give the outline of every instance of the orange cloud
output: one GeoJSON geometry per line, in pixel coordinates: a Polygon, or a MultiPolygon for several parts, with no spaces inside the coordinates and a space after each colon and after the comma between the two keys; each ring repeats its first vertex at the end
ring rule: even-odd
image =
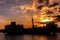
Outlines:
{"type": "Polygon", "coordinates": [[[60,27],[60,22],[55,23],[57,24],[58,28],[60,27]]]}

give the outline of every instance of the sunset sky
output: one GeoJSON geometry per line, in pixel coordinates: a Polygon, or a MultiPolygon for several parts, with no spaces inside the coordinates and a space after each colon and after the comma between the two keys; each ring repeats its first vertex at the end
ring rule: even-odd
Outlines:
{"type": "MultiPolygon", "coordinates": [[[[32,21],[31,21],[31,13],[34,13],[34,15],[39,15],[39,14],[37,14],[36,12],[34,12],[35,11],[36,11],[35,8],[33,7],[30,8],[30,6],[28,7],[29,9],[25,9],[28,10],[27,12],[20,10],[23,9],[22,7],[23,7],[23,5],[25,5],[24,8],[25,6],[27,7],[26,5],[31,5],[32,4],[32,0],[0,0],[0,29],[4,29],[4,27],[5,25],[10,24],[11,21],[16,21],[17,22],[17,24],[24,24],[24,26],[26,26],[26,27],[31,27],[32,24],[31,24],[32,21]],[[31,10],[30,10],[31,9],[31,10]],[[33,11],[33,12],[32,11],[33,11]]],[[[56,0],[56,2],[60,2],[60,0],[56,0]]],[[[50,2],[53,3],[53,1],[50,2]]],[[[60,15],[60,13],[58,15],[60,15]]],[[[60,24],[60,22],[58,24],[60,24]]],[[[35,1],[37,1],[35,0],[35,1]]],[[[34,3],[34,2],[33,2],[34,3]]],[[[35,17],[36,17],[36,16],[35,17]]]]}

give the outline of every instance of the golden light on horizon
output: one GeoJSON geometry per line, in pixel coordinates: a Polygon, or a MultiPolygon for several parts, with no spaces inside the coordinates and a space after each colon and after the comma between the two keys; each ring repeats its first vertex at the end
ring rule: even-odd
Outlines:
{"type": "Polygon", "coordinates": [[[53,20],[45,19],[41,21],[44,22],[49,22],[53,20]]]}
{"type": "Polygon", "coordinates": [[[43,17],[43,19],[42,17],[40,21],[43,22],[49,22],[54,21],[55,18],[51,17],[43,17]]]}
{"type": "MultiPolygon", "coordinates": [[[[46,15],[48,14],[44,15],[43,14],[39,16],[37,24],[38,24],[37,27],[39,26],[40,27],[46,26],[47,23],[54,22],[56,21],[56,18],[54,17],[48,16],[46,15]]],[[[35,23],[35,25],[36,25],[36,24],[35,23]]]]}

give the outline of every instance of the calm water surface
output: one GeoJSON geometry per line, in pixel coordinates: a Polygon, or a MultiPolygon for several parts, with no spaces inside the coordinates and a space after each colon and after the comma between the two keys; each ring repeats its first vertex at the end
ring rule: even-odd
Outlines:
{"type": "Polygon", "coordinates": [[[14,36],[10,35],[5,35],[4,33],[0,33],[0,40],[60,40],[60,33],[58,33],[54,36],[50,36],[38,35],[33,35],[35,36],[31,35],[18,35],[14,36]]]}

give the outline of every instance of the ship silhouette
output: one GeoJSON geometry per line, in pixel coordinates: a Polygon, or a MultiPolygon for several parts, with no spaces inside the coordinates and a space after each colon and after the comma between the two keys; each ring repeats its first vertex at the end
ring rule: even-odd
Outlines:
{"type": "Polygon", "coordinates": [[[33,25],[33,27],[29,29],[23,27],[25,26],[21,25],[16,25],[16,22],[11,22],[11,24],[10,25],[6,25],[5,28],[5,33],[10,34],[22,34],[20,35],[24,34],[22,35],[27,34],[31,35],[29,34],[34,35],[45,35],[43,34],[50,35],[55,35],[55,34],[57,30],[57,25],[54,23],[48,23],[47,26],[41,27],[37,28],[39,27],[34,27],[33,25]]]}

